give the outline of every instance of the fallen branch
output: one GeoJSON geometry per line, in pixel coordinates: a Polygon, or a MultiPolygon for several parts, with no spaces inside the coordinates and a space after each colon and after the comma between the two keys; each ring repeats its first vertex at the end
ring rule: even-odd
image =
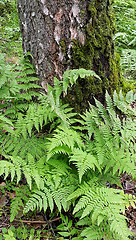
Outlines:
{"type": "MultiPolygon", "coordinates": [[[[28,220],[24,220],[14,219],[14,221],[26,223],[31,224],[47,224],[47,221],[43,221],[37,220],[39,221],[35,221],[31,220],[33,221],[28,220]]],[[[49,223],[57,221],[61,219],[61,217],[59,217],[48,221],[49,223]]]]}

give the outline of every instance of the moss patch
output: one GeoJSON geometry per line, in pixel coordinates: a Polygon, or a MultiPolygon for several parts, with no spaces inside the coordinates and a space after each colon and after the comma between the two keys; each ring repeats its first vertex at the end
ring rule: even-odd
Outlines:
{"type": "Polygon", "coordinates": [[[79,79],[78,83],[69,91],[69,95],[68,100],[71,106],[72,106],[78,111],[84,111],[88,105],[88,101],[93,102],[93,95],[98,99],[103,101],[104,94],[106,89],[111,93],[116,89],[118,91],[120,84],[120,74],[119,57],[115,52],[112,38],[115,28],[114,21],[114,17],[111,5],[112,1],[100,0],[90,0],[88,4],[88,20],[86,24],[86,41],[84,46],[77,40],[73,40],[73,45],[71,55],[71,68],[79,68],[92,69],[100,76],[101,80],[100,82],[98,79],[92,77],[86,78],[83,80],[79,79]]]}

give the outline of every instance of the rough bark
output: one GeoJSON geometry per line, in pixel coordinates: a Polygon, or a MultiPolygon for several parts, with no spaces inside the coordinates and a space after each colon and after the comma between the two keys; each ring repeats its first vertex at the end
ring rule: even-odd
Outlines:
{"type": "Polygon", "coordinates": [[[93,70],[101,77],[102,81],[98,81],[98,79],[92,78],[88,78],[78,82],[74,90],[74,94],[71,95],[71,101],[76,102],[77,110],[85,107],[87,101],[91,99],[93,95],[98,96],[106,89],[115,89],[118,87],[119,79],[119,70],[112,37],[114,30],[114,26],[112,6],[112,0],[18,0],[18,11],[20,22],[20,26],[22,37],[22,42],[24,53],[30,52],[33,56],[36,71],[42,82],[42,86],[46,89],[47,83],[53,85],[53,81],[54,77],[61,79],[65,70],[70,69],[83,67],[84,68],[93,70]]]}

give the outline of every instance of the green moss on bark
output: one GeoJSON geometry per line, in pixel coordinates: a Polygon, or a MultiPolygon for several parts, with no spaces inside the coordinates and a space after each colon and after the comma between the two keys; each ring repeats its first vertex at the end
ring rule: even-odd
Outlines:
{"type": "Polygon", "coordinates": [[[60,41],[59,45],[63,54],[67,53],[66,52],[66,44],[64,40],[60,41]]]}
{"type": "Polygon", "coordinates": [[[97,0],[90,0],[88,6],[88,21],[86,25],[86,41],[84,46],[77,40],[73,40],[73,44],[71,56],[71,64],[72,68],[79,68],[92,69],[101,77],[101,81],[97,79],[92,77],[86,78],[83,80],[79,79],[79,80],[75,87],[71,90],[69,92],[68,100],[71,106],[72,106],[78,111],[84,111],[88,105],[88,101],[92,102],[94,96],[103,101],[104,94],[106,89],[111,93],[116,89],[118,91],[120,83],[120,73],[119,58],[117,54],[115,53],[113,41],[112,39],[115,28],[114,21],[114,17],[111,4],[109,1],[97,0]]]}

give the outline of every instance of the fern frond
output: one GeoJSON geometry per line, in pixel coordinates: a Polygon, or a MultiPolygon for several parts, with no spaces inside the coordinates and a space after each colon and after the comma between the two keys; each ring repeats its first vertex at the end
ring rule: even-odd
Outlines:
{"type": "Polygon", "coordinates": [[[71,153],[69,152],[72,151],[73,151],[74,147],[78,146],[80,148],[84,148],[84,145],[80,136],[77,132],[70,128],[62,127],[61,126],[56,129],[52,137],[52,138],[49,139],[49,143],[50,142],[48,146],[48,154],[47,159],[51,158],[53,155],[59,152],[71,153]]]}
{"type": "Polygon", "coordinates": [[[14,126],[12,122],[11,123],[10,119],[7,119],[9,118],[2,116],[4,115],[0,115],[0,131],[3,131],[8,132],[14,134],[13,127],[14,129],[14,126]]]}
{"type": "Polygon", "coordinates": [[[135,149],[136,128],[136,122],[135,118],[136,114],[135,110],[131,108],[125,100],[124,96],[120,92],[119,98],[115,91],[113,101],[106,91],[106,98],[107,106],[108,107],[104,108],[101,103],[96,100],[95,99],[97,107],[95,107],[90,104],[90,110],[86,112],[86,114],[83,118],[85,122],[85,126],[88,131],[89,138],[93,137],[93,141],[87,140],[88,143],[87,146],[88,151],[93,152],[102,168],[106,167],[106,171],[110,171],[110,169],[113,169],[113,174],[115,174],[119,169],[119,173],[124,172],[131,173],[134,177],[135,173],[135,152],[134,147],[135,149]],[[119,109],[123,111],[123,115],[119,116],[117,115],[115,105],[115,98],[116,100],[116,108],[120,101],[119,109]],[[131,146],[133,141],[133,147],[131,146]]]}
{"type": "Polygon", "coordinates": [[[128,103],[127,105],[124,97],[121,92],[120,90],[120,94],[118,97],[118,93],[117,95],[116,91],[114,91],[113,98],[114,105],[118,108],[116,109],[119,109],[122,113],[127,114],[131,114],[132,116],[133,111],[135,115],[136,113],[134,109],[132,109],[132,108],[128,103]]]}
{"type": "Polygon", "coordinates": [[[126,95],[125,98],[127,102],[127,103],[132,104],[136,99],[136,92],[134,95],[133,91],[129,91],[126,95]]]}
{"type": "Polygon", "coordinates": [[[25,205],[27,201],[29,196],[30,196],[30,192],[27,186],[25,185],[26,186],[15,187],[14,190],[16,194],[15,199],[14,197],[11,201],[11,203],[10,208],[11,206],[10,215],[11,213],[10,218],[10,222],[12,222],[19,212],[22,212],[23,214],[24,203],[25,205]]]}
{"type": "Polygon", "coordinates": [[[30,153],[34,158],[38,159],[42,157],[42,156],[46,154],[46,140],[41,135],[40,137],[36,135],[32,134],[32,136],[25,139],[23,136],[20,136],[16,134],[16,131],[14,131],[13,134],[7,134],[9,135],[3,134],[0,138],[0,143],[1,149],[0,153],[3,154],[1,153],[8,155],[20,156],[22,158],[26,158],[27,154],[30,153]]]}
{"type": "Polygon", "coordinates": [[[81,196],[79,200],[74,209],[74,214],[82,209],[83,209],[83,212],[81,218],[83,218],[91,214],[92,223],[97,223],[98,226],[103,223],[104,219],[106,219],[109,223],[111,232],[117,234],[122,240],[124,239],[128,239],[129,234],[130,236],[130,232],[127,228],[127,225],[125,221],[125,217],[119,213],[124,212],[125,212],[125,206],[127,206],[129,201],[123,193],[119,190],[102,187],[101,188],[99,184],[99,187],[88,184],[83,184],[85,185],[81,185],[80,189],[77,189],[68,199],[69,201],[69,199],[81,196]],[[121,227],[116,228],[117,225],[121,227]]]}
{"type": "Polygon", "coordinates": [[[28,156],[26,160],[25,160],[18,156],[4,156],[10,161],[5,160],[1,160],[0,163],[0,177],[3,173],[5,176],[5,180],[11,173],[11,180],[12,182],[16,175],[17,177],[17,183],[21,180],[22,174],[22,172],[25,176],[27,182],[31,190],[32,183],[32,179],[34,180],[37,185],[38,188],[40,188],[43,184],[42,178],[40,176],[36,167],[36,164],[34,159],[32,155],[30,154],[28,154],[28,156]]]}
{"type": "Polygon", "coordinates": [[[60,97],[56,94],[58,94],[58,91],[55,89],[58,89],[58,87],[53,89],[51,86],[47,87],[51,90],[49,91],[48,95],[41,95],[39,99],[43,106],[47,106],[45,107],[49,110],[47,111],[50,112],[56,116],[60,121],[62,125],[63,124],[67,126],[71,123],[71,118],[75,116],[77,114],[73,113],[72,112],[72,108],[70,108],[69,109],[68,104],[62,104],[61,99],[57,98],[60,97]]]}
{"type": "MultiPolygon", "coordinates": [[[[28,105],[32,99],[34,97],[39,96],[39,94],[37,90],[41,89],[41,87],[37,84],[35,83],[40,80],[38,78],[30,77],[35,73],[34,68],[25,57],[19,64],[21,65],[14,65],[12,66],[7,64],[5,61],[4,55],[1,54],[0,65],[0,75],[1,79],[0,84],[0,101],[4,101],[5,109],[5,116],[7,116],[13,119],[16,119],[18,115],[19,111],[24,113],[24,109],[29,106],[28,105]]],[[[2,108],[2,103],[0,107],[2,108]]]]}
{"type": "MultiPolygon", "coordinates": [[[[99,226],[95,224],[92,225],[92,223],[86,225],[90,225],[88,226],[90,227],[85,227],[81,234],[81,236],[85,238],[87,240],[98,240],[102,239],[115,240],[126,240],[131,239],[127,236],[134,235],[129,231],[127,232],[126,236],[124,235],[123,234],[123,238],[119,235],[117,234],[112,232],[109,225],[107,223],[105,219],[105,222],[101,223],[99,226]]],[[[120,227],[120,224],[117,225],[120,227]]],[[[83,224],[85,225],[87,224],[83,224]]]]}
{"type": "Polygon", "coordinates": [[[44,186],[40,191],[38,190],[34,190],[34,194],[32,196],[29,200],[24,209],[24,213],[26,213],[31,210],[32,211],[34,211],[36,209],[42,209],[42,207],[45,212],[49,206],[50,209],[52,213],[53,210],[55,205],[55,203],[61,213],[62,206],[65,211],[69,210],[68,209],[68,207],[70,203],[70,200],[68,203],[67,199],[69,195],[73,192],[76,186],[76,180],[75,182],[67,176],[58,174],[58,176],[56,176],[57,172],[54,176],[55,176],[55,178],[49,174],[46,178],[44,186]],[[58,178],[59,179],[58,183],[56,182],[56,178],[58,178]],[[68,180],[69,178],[69,181],[66,181],[68,180]]]}
{"type": "Polygon", "coordinates": [[[85,227],[81,234],[81,236],[85,238],[87,240],[96,240],[105,239],[107,238],[109,240],[114,240],[117,238],[114,238],[112,233],[110,233],[110,229],[109,229],[108,225],[105,224],[105,226],[101,224],[99,226],[95,225],[93,225],[90,223],[91,226],[87,227],[85,227]]]}
{"type": "Polygon", "coordinates": [[[100,169],[98,165],[97,159],[92,155],[90,154],[92,153],[87,153],[87,152],[77,148],[74,148],[72,156],[70,158],[70,162],[73,162],[75,166],[76,166],[78,170],[80,184],[82,179],[82,178],[86,171],[90,169],[93,169],[95,172],[95,167],[98,167],[100,169]]]}
{"type": "Polygon", "coordinates": [[[101,78],[95,73],[95,72],[91,70],[87,70],[82,68],[78,69],[64,71],[66,72],[63,74],[63,88],[65,93],[67,94],[67,90],[69,85],[71,84],[71,86],[76,82],[79,77],[81,78],[90,77],[88,76],[93,76],[99,79],[101,78]]]}

